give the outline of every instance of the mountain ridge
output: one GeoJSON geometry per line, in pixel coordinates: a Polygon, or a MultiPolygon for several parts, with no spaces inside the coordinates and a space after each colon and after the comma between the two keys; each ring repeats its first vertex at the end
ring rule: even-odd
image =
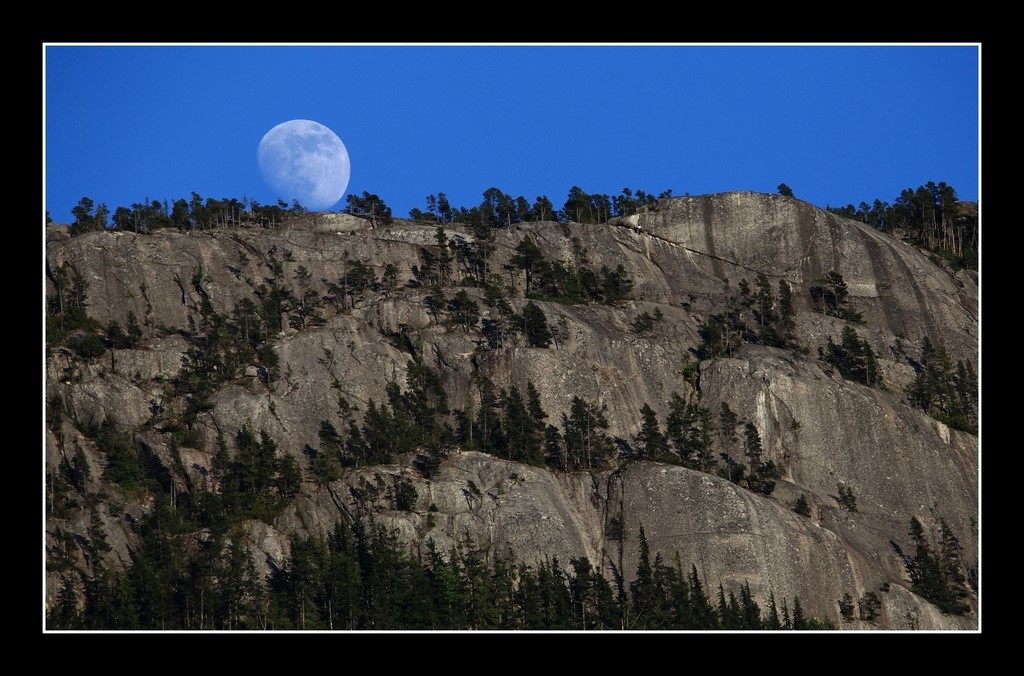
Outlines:
{"type": "MultiPolygon", "coordinates": [[[[263,430],[302,468],[303,484],[289,505],[270,523],[249,519],[244,527],[254,559],[267,573],[288,555],[288,533],[328,532],[333,523],[363,512],[394,526],[411,543],[422,548],[429,536],[445,550],[465,532],[522,560],[585,556],[609,574],[635,570],[638,527],[666,554],[694,557],[703,574],[736,585],[746,582],[762,603],[769,592],[802,599],[808,611],[846,627],[974,629],[978,617],[945,615],[913,593],[904,561],[893,546],[908,547],[910,518],[948,522],[964,543],[964,561],[977,561],[978,438],[937,421],[909,404],[905,393],[917,380],[922,337],[941,343],[950,359],[977,363],[977,275],[946,270],[917,250],[869,227],[787,197],[738,192],[662,200],[651,210],[602,225],[539,223],[494,230],[486,284],[459,259],[439,286],[447,303],[461,290],[481,307],[483,319],[501,320],[486,294],[500,282],[508,303],[520,321],[529,303],[541,308],[554,335],[553,345],[541,348],[513,329],[496,344],[477,323],[459,325],[449,305],[431,309],[429,288],[416,273],[440,253],[438,227],[401,222],[373,229],[346,215],[317,215],[282,229],[225,229],[193,233],[93,233],[71,237],[52,227],[47,234],[48,296],[56,294],[54,271],[66,262],[88,283],[88,314],[101,326],[130,324],[129,311],[143,327],[139,345],[85,359],[63,345],[47,350],[47,401],[59,394],[60,406],[48,408],[47,466],[56,469],[76,442],[83,447],[95,485],[123,495],[126,511],[102,520],[121,562],[129,560],[138,536],[126,514],[143,519],[147,503],[100,478],[111,454],[82,429],[113,419],[167,473],[171,493],[192,494],[213,469],[218,444],[242,429],[263,430]],[[386,471],[353,466],[332,482],[317,483],[307,449],[323,448],[319,428],[326,419],[342,430],[385,398],[389,383],[408,393],[406,372],[413,361],[436,371],[452,411],[480,411],[483,376],[507,392],[535,386],[548,423],[567,431],[571,401],[577,398],[604,410],[615,451],[608,466],[569,471],[524,465],[452,445],[433,476],[416,469],[424,449],[406,449],[386,471]],[[641,459],[641,408],[649,403],[663,424],[673,393],[718,415],[723,403],[758,431],[765,456],[781,469],[774,491],[766,496],[708,472],[641,459]],[[321,320],[287,322],[268,334],[280,371],[251,358],[209,393],[209,408],[194,412],[187,444],[172,443],[171,412],[188,409],[171,391],[220,318],[239,331],[238,303],[286,286],[301,299],[303,279],[324,302],[321,320]],[[793,288],[793,332],[801,349],[729,342],[729,354],[693,361],[706,344],[708,322],[745,298],[737,284],[759,273],[793,288]],[[623,270],[633,284],[628,300],[566,304],[526,292],[524,270],[513,261],[524,238],[570,269],[623,270]],[[848,326],[877,356],[881,388],[851,382],[816,352],[838,342],[848,326]],[[414,484],[418,497],[411,511],[360,502],[359,479],[371,480],[374,471],[414,484]],[[329,285],[346,279],[357,262],[366,263],[375,278],[394,265],[404,283],[337,297],[329,285]],[[831,315],[814,291],[828,272],[840,273],[862,324],[831,315]],[[844,622],[836,599],[871,592],[882,596],[881,622],[844,622]],[[843,510],[835,493],[839,484],[857,492],[857,512],[843,510]],[[812,517],[797,516],[790,507],[802,494],[810,500],[812,517]],[[512,475],[528,476],[534,492],[524,491],[512,475]],[[778,552],[803,551],[795,565],[778,552]],[[613,517],[624,533],[610,539],[613,517]]],[[[453,257],[479,246],[470,228],[441,226],[446,241],[462,240],[453,257]]],[[[65,525],[88,540],[86,521],[48,518],[48,541],[65,525]]],[[[712,449],[753,463],[742,444],[718,437],[712,449]]],[[[50,573],[47,597],[55,602],[58,575],[50,573]]]]}

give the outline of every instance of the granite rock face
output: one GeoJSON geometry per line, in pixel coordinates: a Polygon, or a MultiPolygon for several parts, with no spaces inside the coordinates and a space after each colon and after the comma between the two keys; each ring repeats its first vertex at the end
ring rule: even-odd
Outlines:
{"type": "MultiPolygon", "coordinates": [[[[436,227],[404,221],[376,229],[346,215],[326,215],[283,229],[225,229],[193,233],[92,233],[69,239],[60,227],[48,230],[46,261],[51,272],[66,262],[88,283],[88,314],[103,326],[135,316],[144,329],[140,344],[87,361],[65,348],[48,349],[45,369],[47,401],[59,400],[59,414],[51,411],[43,438],[48,467],[53,468],[77,445],[85,451],[95,489],[103,488],[120,509],[102,517],[115,561],[126,562],[137,538],[133,525],[152,509],[151,499],[127,494],[101,479],[107,458],[82,430],[111,420],[163,467],[177,492],[209,475],[219,440],[244,428],[266,431],[306,472],[300,493],[275,523],[250,522],[245,526],[254,560],[266,571],[286,558],[290,533],[328,532],[338,520],[370,514],[419,548],[430,539],[444,552],[466,536],[524,562],[587,557],[611,577],[635,572],[639,528],[666,561],[696,566],[708,589],[748,584],[758,601],[799,596],[808,613],[856,629],[973,629],[978,616],[949,617],[914,594],[899,550],[910,547],[909,520],[915,516],[930,529],[943,517],[960,539],[967,563],[978,561],[978,437],[951,429],[908,404],[905,390],[915,377],[911,362],[922,336],[942,342],[952,359],[978,364],[978,294],[976,274],[950,272],[899,240],[790,197],[741,192],[663,200],[650,211],[602,225],[534,223],[498,230],[489,269],[502,277],[516,311],[527,303],[523,274],[508,265],[520,240],[530,236],[550,259],[612,269],[621,264],[634,283],[632,299],[613,305],[568,305],[538,300],[557,336],[551,348],[529,347],[522,338],[490,350],[479,333],[433,317],[411,272],[436,245],[436,227]],[[440,375],[453,411],[478,404],[480,375],[501,388],[535,386],[551,424],[560,425],[574,395],[605,408],[610,433],[625,459],[637,445],[641,407],[648,403],[663,424],[673,392],[717,412],[722,401],[757,428],[766,454],[783,472],[772,495],[757,494],[712,474],[655,462],[625,462],[600,470],[564,473],[455,448],[429,480],[415,470],[415,448],[385,466],[348,469],[341,479],[321,486],[312,480],[307,448],[317,448],[321,420],[343,430],[394,382],[403,387],[411,350],[440,375]],[[245,364],[212,394],[187,447],[174,446],[154,419],[174,402],[174,385],[206,308],[227,317],[272,279],[298,292],[303,269],[316,294],[326,297],[353,260],[364,262],[379,278],[389,264],[399,270],[397,286],[364,290],[346,308],[325,304],[320,325],[270,327],[280,372],[271,379],[260,364],[245,364]],[[746,344],[729,357],[703,361],[689,376],[683,371],[701,341],[701,325],[722,309],[740,281],[760,274],[793,288],[796,332],[807,353],[746,344]],[[872,388],[842,379],[815,351],[840,335],[845,322],[819,312],[810,290],[828,270],[841,273],[865,322],[854,329],[877,353],[884,386],[872,388]],[[356,499],[363,481],[412,482],[418,498],[410,510],[356,499]],[[877,591],[883,605],[877,624],[840,621],[837,599],[877,591]],[[637,332],[631,323],[641,312],[663,314],[651,331],[637,332]],[[840,484],[856,493],[857,512],[842,510],[836,497],[840,484]],[[811,517],[796,515],[791,506],[802,493],[811,505],[811,517]]],[[[47,521],[49,541],[59,529],[87,536],[89,514],[47,521]]],[[[455,262],[448,298],[462,288],[484,308],[482,289],[458,283],[469,275],[455,262]]],[[[474,243],[469,229],[446,223],[445,236],[474,243]]]]}

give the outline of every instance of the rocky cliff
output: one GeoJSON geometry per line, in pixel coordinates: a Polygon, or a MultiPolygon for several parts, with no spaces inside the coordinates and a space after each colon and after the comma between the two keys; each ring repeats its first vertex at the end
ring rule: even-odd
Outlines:
{"type": "MultiPolygon", "coordinates": [[[[948,615],[913,593],[906,565],[909,521],[916,516],[932,533],[941,518],[959,536],[967,567],[978,562],[978,437],[947,426],[908,402],[922,337],[943,345],[950,359],[978,365],[978,285],[974,273],[950,271],[923,253],[883,233],[785,196],[740,192],[662,200],[655,209],[603,225],[532,223],[496,230],[488,269],[499,276],[514,311],[527,304],[524,273],[514,264],[517,244],[529,237],[550,260],[623,270],[634,283],[629,299],[610,304],[537,301],[556,337],[550,347],[532,347],[521,335],[490,345],[477,327],[460,326],[433,312],[414,273],[437,248],[436,226],[401,221],[375,229],[352,217],[324,214],[284,229],[224,229],[201,232],[93,233],[72,238],[59,226],[46,233],[47,296],[56,295],[55,272],[65,264],[87,284],[87,314],[104,327],[136,318],[143,332],[136,344],[87,359],[64,345],[46,350],[47,471],[55,472],[77,446],[89,463],[91,492],[102,490],[113,508],[100,511],[114,565],[128,561],[139,537],[134,526],[152,507],[152,497],[102,479],[110,456],[95,443],[95,428],[105,421],[128,433],[138,451],[161,467],[167,489],[184,496],[211,474],[219,441],[243,428],[265,431],[303,470],[301,490],[272,522],[246,522],[246,545],[264,572],[286,559],[291,533],[327,533],[335,522],[369,512],[421,550],[431,538],[442,552],[465,535],[525,562],[586,556],[610,577],[634,572],[641,526],[653,551],[694,564],[709,588],[735,588],[746,582],[757,599],[799,597],[808,613],[856,629],[974,629],[977,614],[948,615]],[[440,375],[452,411],[479,410],[481,377],[502,388],[534,386],[551,424],[560,425],[574,396],[603,408],[618,455],[604,466],[572,472],[527,465],[454,446],[429,478],[416,468],[417,449],[407,449],[389,465],[350,467],[333,482],[313,481],[308,450],[320,447],[320,421],[332,421],[339,430],[384,397],[389,382],[405,387],[406,366],[413,355],[440,375]],[[326,298],[354,260],[369,265],[377,279],[392,265],[398,281],[321,308],[319,321],[281,322],[268,338],[280,362],[271,371],[255,359],[219,383],[195,418],[186,446],[172,440],[165,413],[180,405],[174,394],[195,342],[214,316],[238,318],[239,302],[254,301],[273,283],[326,298]],[[635,460],[645,403],[665,422],[673,392],[717,414],[723,402],[759,432],[765,454],[781,471],[773,492],[756,492],[719,475],[676,464],[635,460]],[[802,350],[748,344],[686,368],[701,348],[708,319],[726,311],[742,279],[752,283],[759,273],[775,288],[782,279],[792,288],[794,334],[802,350]],[[828,272],[840,273],[863,323],[852,326],[877,357],[880,385],[871,387],[845,378],[820,356],[830,339],[838,344],[847,321],[824,311],[813,290],[828,272]],[[415,504],[401,509],[360,499],[358,487],[379,478],[415,485],[415,504]],[[838,599],[877,593],[882,604],[877,621],[842,622],[838,599]],[[842,509],[837,491],[842,485],[856,494],[856,511],[842,509]],[[646,331],[633,320],[645,312],[661,317],[646,331]],[[801,494],[809,503],[810,517],[792,511],[801,494]]],[[[47,519],[48,546],[55,546],[58,530],[89,540],[90,512],[84,508],[47,519]]],[[[455,260],[446,296],[463,289],[487,311],[485,292],[455,260]]],[[[472,229],[444,223],[445,238],[474,246],[472,229]]],[[[49,574],[48,600],[56,599],[58,575],[49,574]]]]}

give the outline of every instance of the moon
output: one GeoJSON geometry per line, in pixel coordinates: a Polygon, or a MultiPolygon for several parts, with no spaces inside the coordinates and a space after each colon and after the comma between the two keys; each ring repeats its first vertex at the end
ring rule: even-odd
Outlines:
{"type": "Polygon", "coordinates": [[[297,200],[302,206],[312,210],[325,210],[337,203],[345,193],[350,177],[350,160],[347,149],[341,140],[330,128],[312,120],[296,119],[279,124],[271,129],[262,137],[257,150],[258,165],[265,180],[284,201],[297,200]]]}

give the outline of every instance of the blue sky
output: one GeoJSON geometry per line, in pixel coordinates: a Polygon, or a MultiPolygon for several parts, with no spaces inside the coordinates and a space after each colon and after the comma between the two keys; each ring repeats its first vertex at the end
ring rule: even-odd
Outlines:
{"type": "Polygon", "coordinates": [[[680,195],[742,190],[773,192],[784,181],[797,197],[822,207],[897,197],[900,191],[932,180],[953,184],[961,200],[979,199],[979,49],[976,45],[838,46],[529,45],[521,46],[131,46],[53,45],[45,47],[44,205],[56,222],[71,222],[71,210],[84,195],[113,209],[147,199],[172,200],[197,192],[204,197],[246,197],[273,204],[278,197],[259,172],[255,151],[265,132],[289,119],[311,119],[329,127],[345,142],[352,163],[348,193],[376,192],[402,218],[414,207],[425,209],[425,195],[444,191],[453,206],[478,204],[489,187],[532,200],[545,194],[560,208],[573,184],[590,193],[619,194],[623,187],[680,195]]]}

